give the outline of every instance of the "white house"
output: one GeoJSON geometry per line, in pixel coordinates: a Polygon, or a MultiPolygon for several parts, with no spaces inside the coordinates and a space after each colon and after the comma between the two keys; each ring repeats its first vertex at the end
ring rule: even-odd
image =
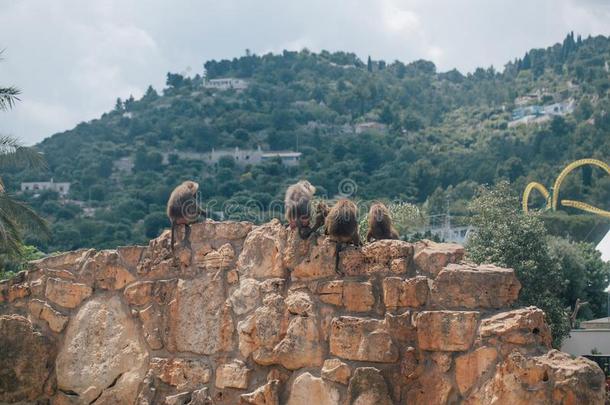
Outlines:
{"type": "Polygon", "coordinates": [[[246,80],[237,78],[221,78],[217,79],[204,80],[204,86],[205,88],[221,90],[227,90],[231,89],[238,90],[244,90],[248,88],[248,83],[246,80]]]}
{"type": "Polygon", "coordinates": [[[70,182],[56,182],[52,179],[48,182],[21,182],[21,192],[31,192],[36,193],[45,190],[50,190],[58,192],[60,196],[65,197],[69,192],[70,186],[70,182]]]}

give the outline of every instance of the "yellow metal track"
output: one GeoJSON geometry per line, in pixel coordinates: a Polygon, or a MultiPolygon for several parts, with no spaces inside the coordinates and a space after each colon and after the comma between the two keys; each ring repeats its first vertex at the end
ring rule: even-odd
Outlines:
{"type": "MultiPolygon", "coordinates": [[[[541,193],[546,200],[546,209],[557,210],[561,185],[564,180],[573,170],[582,166],[589,165],[595,166],[600,168],[610,175],[610,166],[604,162],[596,159],[582,159],[573,162],[566,166],[560,173],[555,182],[551,193],[547,190],[545,186],[537,182],[532,182],[527,185],[523,193],[522,201],[522,205],[524,212],[528,212],[528,205],[530,194],[534,188],[541,193]]],[[[574,208],[605,217],[610,218],[610,212],[593,206],[583,202],[568,200],[561,200],[561,205],[574,208]]]]}

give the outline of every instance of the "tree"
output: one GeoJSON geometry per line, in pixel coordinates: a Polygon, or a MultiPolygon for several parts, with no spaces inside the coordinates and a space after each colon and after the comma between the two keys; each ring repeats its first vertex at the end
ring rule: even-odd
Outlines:
{"type": "Polygon", "coordinates": [[[562,295],[568,283],[556,260],[550,256],[547,232],[542,221],[537,215],[524,213],[520,209],[518,196],[514,194],[508,182],[501,182],[492,189],[484,188],[472,202],[469,208],[473,211],[472,224],[477,230],[469,240],[467,246],[470,258],[478,263],[487,262],[514,269],[516,274],[522,285],[518,302],[521,305],[534,305],[545,311],[553,336],[553,345],[559,347],[563,338],[569,333],[570,327],[562,295]]]}
{"type": "MultiPolygon", "coordinates": [[[[22,241],[25,230],[35,233],[48,238],[50,232],[46,222],[32,209],[24,203],[15,199],[6,192],[2,178],[0,178],[0,254],[6,257],[22,259],[26,256],[22,241]]],[[[25,147],[14,138],[7,136],[0,136],[0,168],[21,166],[42,168],[45,164],[41,154],[32,148],[25,147]]],[[[0,110],[5,111],[12,108],[18,99],[17,95],[21,93],[16,87],[0,87],[0,110]]]]}
{"type": "Polygon", "coordinates": [[[373,68],[373,66],[372,61],[370,56],[368,56],[367,63],[367,70],[368,72],[372,72],[373,68]]]}

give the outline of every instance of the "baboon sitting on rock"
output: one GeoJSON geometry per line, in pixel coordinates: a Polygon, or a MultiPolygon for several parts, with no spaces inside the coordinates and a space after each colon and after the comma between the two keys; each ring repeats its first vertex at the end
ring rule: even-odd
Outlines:
{"type": "Polygon", "coordinates": [[[330,238],[341,243],[352,243],[359,246],[361,243],[358,231],[357,208],[353,202],[346,199],[341,199],[334,205],[328,214],[325,223],[325,234],[329,235],[330,238]]]}
{"type": "Polygon", "coordinates": [[[199,187],[198,183],[191,181],[185,181],[174,189],[171,194],[167,204],[167,212],[171,225],[171,250],[174,251],[175,233],[176,225],[185,225],[185,235],[184,239],[188,240],[190,233],[190,224],[195,223],[201,214],[205,215],[204,211],[198,207],[196,197],[199,187]]]}
{"type": "Polygon", "coordinates": [[[399,239],[399,234],[393,226],[391,217],[388,208],[382,203],[373,203],[369,211],[368,218],[368,229],[366,237],[367,242],[371,242],[372,240],[393,239],[399,239]]]}
{"type": "Polygon", "coordinates": [[[314,186],[307,180],[302,180],[297,183],[292,185],[287,189],[285,197],[285,216],[291,230],[292,229],[298,228],[299,235],[302,239],[306,239],[312,232],[310,225],[311,215],[311,201],[316,190],[314,186]]]}

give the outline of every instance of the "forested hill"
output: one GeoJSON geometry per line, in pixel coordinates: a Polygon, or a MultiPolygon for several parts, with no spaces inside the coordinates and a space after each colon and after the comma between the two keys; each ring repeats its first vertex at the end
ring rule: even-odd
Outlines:
{"type": "MultiPolygon", "coordinates": [[[[48,173],[12,173],[4,180],[16,191],[21,181],[53,179],[72,183],[68,202],[49,192],[25,199],[53,222],[54,240],[42,248],[49,251],[72,249],[83,246],[103,247],[143,242],[167,225],[163,210],[171,189],[184,179],[198,180],[204,201],[233,202],[230,214],[254,219],[244,207],[250,198],[266,209],[273,200],[280,200],[287,184],[305,177],[318,187],[318,194],[334,197],[345,178],[357,184],[355,199],[395,199],[424,205],[427,214],[462,214],[477,185],[507,179],[520,191],[532,179],[549,186],[567,163],[578,158],[593,157],[610,160],[610,39],[602,36],[584,39],[570,34],[562,42],[545,49],[533,49],[500,69],[480,68],[467,76],[458,71],[438,72],[434,63],[422,60],[412,62],[361,60],[354,54],[304,51],[259,56],[249,52],[237,59],[205,62],[201,74],[191,77],[168,73],[167,87],[160,92],[150,88],[141,99],[117,100],[115,108],[97,119],[45,139],[38,147],[44,152],[50,167],[48,173]],[[303,153],[297,167],[284,167],[275,158],[261,164],[244,166],[227,157],[210,166],[192,153],[231,148],[254,149],[260,146],[264,150],[291,150],[303,153]],[[220,90],[205,87],[204,66],[208,79],[239,78],[248,86],[246,90],[220,90]]],[[[571,176],[563,185],[562,194],[608,209],[610,178],[587,168],[571,176]]]]}

